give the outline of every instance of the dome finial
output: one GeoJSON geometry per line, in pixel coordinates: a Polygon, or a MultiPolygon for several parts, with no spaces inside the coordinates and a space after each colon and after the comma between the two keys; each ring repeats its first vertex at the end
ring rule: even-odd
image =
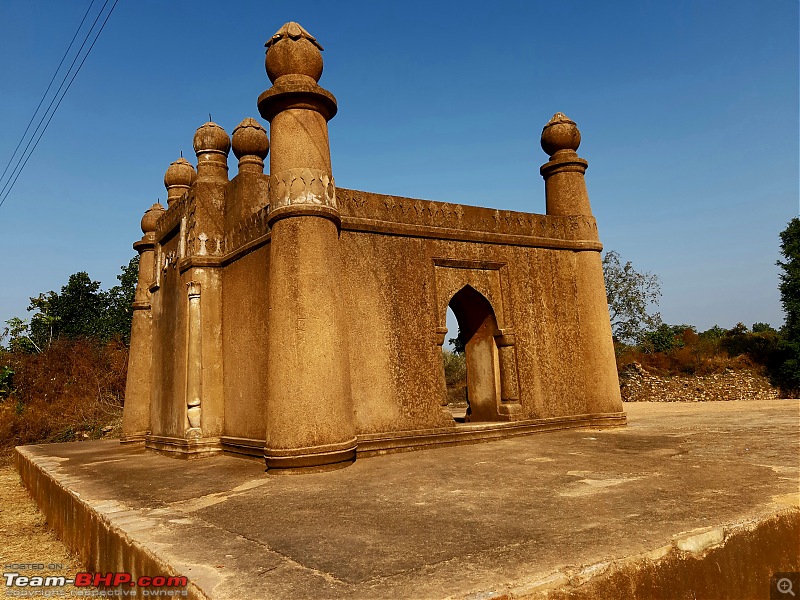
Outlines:
{"type": "Polygon", "coordinates": [[[544,127],[541,136],[541,145],[543,149],[550,157],[557,153],[555,152],[566,151],[576,152],[581,142],[581,136],[579,131],[575,122],[571,120],[563,113],[557,112],[544,127]]]}
{"type": "Polygon", "coordinates": [[[196,179],[196,172],[193,166],[183,157],[181,151],[181,157],[170,164],[164,175],[164,184],[168,194],[167,201],[168,207],[175,200],[179,198],[186,192],[196,179]]]}
{"type": "Polygon", "coordinates": [[[266,70],[270,81],[274,83],[280,77],[287,75],[298,75],[310,77],[316,82],[320,79],[323,69],[323,61],[321,55],[322,47],[312,35],[296,22],[285,23],[266,43],[267,51],[265,62],[266,70]]]}
{"type": "Polygon", "coordinates": [[[165,210],[163,206],[158,201],[145,212],[141,222],[141,227],[142,231],[145,235],[156,231],[157,223],[160,217],[164,214],[165,210]]]}
{"type": "Polygon", "coordinates": [[[288,38],[293,40],[297,40],[301,38],[307,39],[321,51],[325,50],[314,37],[297,22],[287,22],[264,44],[268,48],[275,44],[282,39],[288,38]]]}
{"type": "Polygon", "coordinates": [[[232,147],[234,154],[239,160],[239,170],[263,172],[264,162],[269,150],[269,141],[266,130],[253,118],[247,117],[233,130],[232,139],[232,147]]]}
{"type": "Polygon", "coordinates": [[[193,139],[193,145],[197,158],[197,173],[198,180],[227,180],[227,159],[231,145],[230,138],[223,128],[210,120],[197,129],[193,139]]]}
{"type": "Polygon", "coordinates": [[[227,156],[230,150],[230,138],[223,128],[210,120],[197,129],[193,141],[193,146],[197,155],[204,153],[214,153],[223,154],[227,156]]]}

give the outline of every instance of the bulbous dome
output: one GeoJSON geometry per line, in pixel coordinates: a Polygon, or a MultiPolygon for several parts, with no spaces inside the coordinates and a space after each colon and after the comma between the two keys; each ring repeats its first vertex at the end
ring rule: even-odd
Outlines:
{"type": "Polygon", "coordinates": [[[146,211],[141,221],[141,229],[144,234],[155,232],[158,219],[164,214],[165,210],[161,204],[157,202],[146,211]]]}
{"type": "Polygon", "coordinates": [[[306,75],[318,81],[323,73],[323,62],[320,51],[324,49],[312,35],[296,22],[285,23],[266,43],[267,51],[265,62],[266,70],[271,83],[281,76],[292,74],[306,75]]]}
{"type": "Polygon", "coordinates": [[[581,141],[581,136],[576,124],[561,112],[555,114],[543,129],[541,139],[541,145],[544,151],[550,156],[561,150],[568,150],[577,151],[581,141]]]}
{"type": "Polygon", "coordinates": [[[177,186],[190,186],[196,178],[196,172],[193,166],[184,158],[182,157],[170,164],[164,176],[164,184],[166,188],[177,186]]]}
{"type": "Polygon", "coordinates": [[[197,129],[193,141],[193,146],[196,154],[212,151],[220,152],[226,155],[230,152],[230,138],[223,128],[215,123],[209,121],[197,129]]]}
{"type": "Polygon", "coordinates": [[[252,155],[257,156],[263,160],[267,156],[269,148],[269,140],[265,129],[254,119],[247,117],[233,130],[232,139],[232,146],[235,156],[240,159],[244,156],[252,155]]]}

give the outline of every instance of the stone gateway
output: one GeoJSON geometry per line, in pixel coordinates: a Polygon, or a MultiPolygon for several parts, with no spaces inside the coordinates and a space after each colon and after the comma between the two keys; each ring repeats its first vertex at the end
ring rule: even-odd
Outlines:
{"type": "Polygon", "coordinates": [[[270,471],[345,466],[358,456],[507,437],[562,428],[619,426],[626,422],[620,395],[600,257],[601,246],[584,182],[587,162],[576,154],[581,138],[575,123],[559,112],[545,125],[540,143],[550,159],[540,170],[545,182],[546,215],[481,208],[337,188],[331,165],[327,123],[338,112],[335,96],[318,84],[323,70],[322,45],[297,23],[288,23],[267,41],[266,72],[273,85],[258,98],[259,113],[270,125],[270,136],[253,118],[245,118],[229,135],[214,122],[203,124],[194,135],[197,169],[181,157],[166,170],[167,208],[154,204],[142,217],[143,238],[134,245],[141,258],[132,329],[122,440],[186,459],[226,452],[264,458],[270,471]],[[466,346],[468,419],[458,424],[448,409],[442,352],[448,306],[455,312],[466,346]],[[238,160],[238,173],[229,180],[227,160],[231,147],[238,160]]]}

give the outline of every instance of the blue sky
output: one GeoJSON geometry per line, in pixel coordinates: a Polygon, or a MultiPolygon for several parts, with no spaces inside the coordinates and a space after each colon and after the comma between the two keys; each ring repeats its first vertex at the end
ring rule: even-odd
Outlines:
{"type": "MultiPolygon", "coordinates": [[[[798,211],[798,3],[794,0],[761,2],[714,1],[546,2],[175,2],[120,0],[104,31],[0,214],[0,321],[25,314],[28,297],[64,285],[70,274],[83,269],[108,288],[132,255],[142,213],[159,197],[164,202],[163,172],[181,151],[192,160],[192,133],[211,114],[229,133],[246,116],[258,117],[255,99],[270,85],[263,68],[264,41],[286,21],[297,20],[325,46],[322,85],[337,95],[339,112],[330,125],[334,177],[340,186],[391,194],[533,212],[544,212],[543,184],[537,169],[547,159],[538,144],[542,127],[557,110],[577,121],[584,139],[579,154],[588,160],[587,185],[603,243],[640,269],[658,274],[662,283],[661,313],[668,323],[692,323],[701,329],[762,321],[778,326],[783,320],[777,289],[778,234],[798,211]]],[[[2,172],[90,0],[4,0],[0,6],[0,125],[0,168],[2,172]]]]}

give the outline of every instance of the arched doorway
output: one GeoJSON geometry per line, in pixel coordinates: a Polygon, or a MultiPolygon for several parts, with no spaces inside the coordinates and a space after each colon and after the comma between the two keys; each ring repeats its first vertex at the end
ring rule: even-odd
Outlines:
{"type": "Polygon", "coordinates": [[[467,379],[467,399],[468,407],[464,422],[489,421],[501,420],[498,410],[501,398],[501,388],[499,355],[495,338],[498,328],[494,311],[488,300],[471,286],[466,285],[457,292],[448,303],[458,322],[459,332],[464,345],[467,379]]]}

